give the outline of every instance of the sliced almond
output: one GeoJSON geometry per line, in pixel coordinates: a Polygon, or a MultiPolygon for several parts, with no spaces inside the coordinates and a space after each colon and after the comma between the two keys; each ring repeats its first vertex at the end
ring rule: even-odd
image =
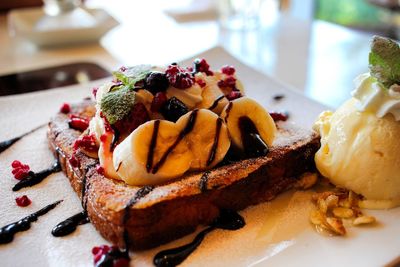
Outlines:
{"type": "Polygon", "coordinates": [[[358,217],[357,218],[353,220],[353,225],[357,225],[370,224],[376,222],[376,221],[375,217],[371,216],[367,216],[366,215],[358,217]]]}
{"type": "Polygon", "coordinates": [[[339,235],[344,235],[346,234],[346,230],[343,225],[343,221],[340,219],[332,217],[328,217],[327,216],[326,221],[330,227],[333,232],[339,235]]]}
{"type": "Polygon", "coordinates": [[[348,208],[338,207],[334,207],[332,211],[335,217],[342,218],[346,218],[346,219],[350,218],[354,216],[354,213],[352,209],[348,208]]]}

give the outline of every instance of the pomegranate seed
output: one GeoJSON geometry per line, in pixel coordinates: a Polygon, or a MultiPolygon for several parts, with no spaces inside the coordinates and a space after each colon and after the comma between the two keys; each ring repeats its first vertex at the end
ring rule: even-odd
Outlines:
{"type": "Polygon", "coordinates": [[[11,165],[13,169],[11,171],[13,175],[16,179],[21,180],[28,176],[30,171],[30,169],[29,165],[23,164],[19,161],[18,160],[14,160],[11,165]]]}
{"type": "Polygon", "coordinates": [[[289,118],[289,114],[285,112],[286,113],[280,112],[271,112],[269,113],[271,117],[272,117],[275,122],[278,121],[285,121],[289,118]]]}
{"type": "Polygon", "coordinates": [[[100,247],[96,247],[98,246],[92,248],[92,254],[94,255],[99,254],[97,253],[101,251],[100,247]]]}
{"type": "Polygon", "coordinates": [[[90,134],[92,135],[85,135],[80,137],[74,142],[74,146],[73,146],[75,150],[79,148],[81,148],[89,152],[96,152],[98,149],[97,142],[96,144],[96,139],[94,134],[90,134]]]}
{"type": "Polygon", "coordinates": [[[71,166],[77,168],[75,167],[79,167],[80,163],[79,165],[79,160],[77,159],[75,155],[72,155],[70,159],[69,160],[69,164],[70,162],[71,166]]]}
{"type": "Polygon", "coordinates": [[[74,129],[76,130],[83,131],[87,129],[89,125],[89,121],[83,118],[77,117],[73,118],[72,117],[69,121],[69,127],[74,129]]]}
{"type": "Polygon", "coordinates": [[[242,95],[240,91],[232,90],[234,91],[232,91],[226,96],[228,100],[232,101],[232,100],[242,97],[242,95]]]}
{"type": "Polygon", "coordinates": [[[103,175],[105,174],[105,171],[103,167],[99,165],[97,165],[96,170],[98,174],[103,175]]]}
{"type": "Polygon", "coordinates": [[[226,65],[222,67],[221,70],[222,73],[228,75],[233,75],[235,72],[235,68],[232,66],[226,65]]]}
{"type": "Polygon", "coordinates": [[[151,111],[154,112],[159,112],[162,107],[167,101],[167,96],[165,92],[158,92],[153,99],[152,103],[151,104],[151,111]]]}
{"type": "Polygon", "coordinates": [[[184,89],[188,88],[192,86],[194,82],[194,78],[193,78],[191,73],[184,69],[183,69],[177,65],[169,65],[166,71],[165,72],[167,78],[170,84],[176,88],[183,89],[184,89]]]}
{"type": "Polygon", "coordinates": [[[21,207],[25,207],[31,204],[31,200],[25,195],[24,195],[20,197],[17,197],[15,200],[17,205],[21,207]]]}
{"type": "Polygon", "coordinates": [[[69,104],[67,103],[63,103],[60,109],[60,113],[61,112],[65,114],[68,114],[71,110],[71,108],[69,104]]]}

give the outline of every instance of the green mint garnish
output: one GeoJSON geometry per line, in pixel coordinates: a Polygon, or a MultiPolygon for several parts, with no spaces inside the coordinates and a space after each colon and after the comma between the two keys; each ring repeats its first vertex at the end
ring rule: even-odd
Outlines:
{"type": "Polygon", "coordinates": [[[125,85],[129,86],[134,87],[137,82],[143,80],[151,70],[152,69],[151,65],[137,65],[137,66],[126,68],[123,72],[122,70],[116,71],[112,73],[115,78],[119,80],[125,85]]]}
{"type": "Polygon", "coordinates": [[[400,82],[400,48],[398,44],[394,41],[390,39],[377,36],[375,36],[372,41],[371,47],[371,51],[369,55],[369,67],[371,75],[374,77],[387,88],[396,83],[399,84],[400,82]]]}
{"type": "Polygon", "coordinates": [[[132,90],[130,86],[122,86],[120,89],[108,92],[102,98],[100,104],[100,108],[103,113],[110,124],[113,124],[122,119],[130,112],[132,108],[135,103],[136,93],[132,90]]]}

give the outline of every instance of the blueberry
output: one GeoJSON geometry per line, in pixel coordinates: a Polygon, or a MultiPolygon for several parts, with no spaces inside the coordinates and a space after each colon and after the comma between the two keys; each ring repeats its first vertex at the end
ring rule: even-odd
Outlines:
{"type": "Polygon", "coordinates": [[[157,92],[161,92],[166,91],[169,85],[169,82],[165,74],[160,72],[150,72],[147,76],[145,80],[145,86],[149,91],[155,95],[157,92]]]}
{"type": "Polygon", "coordinates": [[[189,110],[185,104],[181,101],[175,97],[172,97],[165,103],[161,109],[161,112],[165,119],[170,120],[168,121],[176,122],[182,115],[186,114],[189,110]]]}

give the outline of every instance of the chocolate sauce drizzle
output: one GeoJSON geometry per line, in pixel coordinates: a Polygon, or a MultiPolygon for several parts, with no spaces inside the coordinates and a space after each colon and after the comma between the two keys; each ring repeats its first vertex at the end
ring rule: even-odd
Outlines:
{"type": "Polygon", "coordinates": [[[216,121],[216,131],[213,144],[209,154],[209,157],[207,161],[207,166],[208,166],[214,161],[217,147],[218,147],[220,133],[222,125],[222,121],[223,122],[221,118],[218,118],[216,121]]]}
{"type": "Polygon", "coordinates": [[[252,120],[246,116],[244,116],[239,118],[239,128],[241,133],[241,137],[245,153],[248,158],[263,156],[267,155],[269,151],[268,145],[264,142],[252,120]]]}
{"type": "Polygon", "coordinates": [[[212,105],[207,109],[212,110],[217,107],[218,103],[223,99],[224,99],[225,96],[224,95],[220,95],[219,97],[215,99],[215,100],[212,104],[212,105]]]}
{"type": "Polygon", "coordinates": [[[7,225],[1,228],[0,229],[0,244],[4,244],[12,242],[16,233],[24,231],[30,229],[31,223],[37,221],[39,217],[45,214],[56,207],[58,204],[62,202],[62,200],[59,200],[43,208],[38,211],[31,214],[23,218],[16,222],[7,225]]]}
{"type": "MultiPolygon", "coordinates": [[[[101,259],[96,263],[95,267],[100,267],[113,266],[113,263],[115,260],[122,259],[130,260],[129,253],[129,246],[130,242],[128,232],[125,228],[124,230],[123,237],[125,243],[125,247],[123,250],[117,249],[119,250],[111,250],[103,255],[101,259]]],[[[137,191],[133,198],[129,201],[124,210],[123,221],[124,228],[129,219],[129,212],[130,208],[142,198],[152,191],[155,188],[152,186],[144,186],[137,191]]]]}
{"type": "Polygon", "coordinates": [[[160,252],[156,254],[153,260],[154,265],[158,267],[176,266],[184,261],[201,243],[206,235],[212,231],[216,229],[231,230],[237,230],[244,227],[245,223],[244,218],[235,211],[227,210],[221,210],[218,218],[207,228],[202,231],[195,237],[193,241],[185,245],[179,247],[166,250],[160,252]]]}
{"type": "Polygon", "coordinates": [[[8,140],[6,140],[2,142],[0,142],[0,153],[1,153],[7,149],[15,143],[24,137],[28,135],[45,126],[47,124],[43,124],[33,129],[32,130],[21,135],[8,140]]]}
{"type": "Polygon", "coordinates": [[[232,108],[233,104],[234,103],[230,102],[229,103],[227,107],[225,113],[226,111],[225,122],[227,122],[229,115],[230,112],[232,108]]]}
{"type": "Polygon", "coordinates": [[[207,191],[207,185],[210,172],[211,171],[207,171],[203,173],[200,179],[199,187],[201,192],[202,192],[202,193],[207,191]]]}
{"type": "Polygon", "coordinates": [[[183,130],[179,133],[178,137],[175,141],[166,151],[162,156],[158,162],[154,165],[151,171],[154,175],[165,162],[168,156],[175,148],[179,143],[187,134],[191,132],[194,126],[197,116],[198,110],[196,109],[194,110],[193,110],[189,117],[189,118],[188,122],[183,130]]]}
{"type": "Polygon", "coordinates": [[[61,170],[61,166],[58,160],[56,160],[50,168],[37,172],[29,171],[27,177],[21,180],[16,184],[14,186],[12,189],[13,191],[17,191],[21,189],[26,187],[30,187],[37,184],[41,182],[52,173],[60,172],[61,170]]]}
{"type": "Polygon", "coordinates": [[[60,237],[65,236],[75,231],[78,225],[89,223],[90,221],[85,210],[70,217],[56,225],[52,230],[52,235],[56,237],[60,237]]]}
{"type": "Polygon", "coordinates": [[[159,130],[160,120],[156,120],[154,123],[154,126],[151,140],[148,153],[146,167],[147,172],[150,172],[153,162],[154,150],[156,146],[158,133],[159,130]]]}

